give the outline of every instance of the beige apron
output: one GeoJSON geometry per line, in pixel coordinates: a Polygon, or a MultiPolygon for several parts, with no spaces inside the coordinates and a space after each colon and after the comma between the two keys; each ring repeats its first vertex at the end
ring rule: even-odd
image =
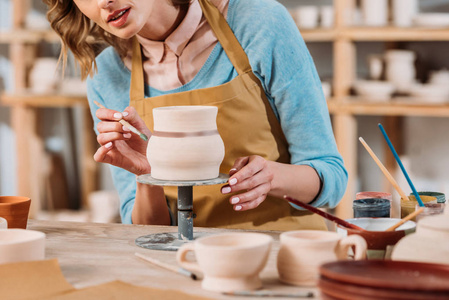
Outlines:
{"type": "MultiPolygon", "coordinates": [[[[153,130],[153,120],[152,109],[157,107],[183,105],[210,105],[218,107],[217,126],[225,145],[225,156],[220,168],[220,173],[228,173],[233,164],[238,157],[253,155],[259,155],[268,160],[284,163],[290,163],[287,143],[279,123],[272,110],[259,80],[253,73],[248,58],[224,18],[216,7],[206,0],[199,0],[204,14],[206,18],[237,72],[238,76],[230,82],[214,87],[146,98],[144,94],[144,78],[140,45],[135,37],[133,43],[132,70],[130,92],[130,105],[134,107],[146,123],[150,130],[153,130]]],[[[271,230],[318,229],[327,230],[322,218],[308,212],[294,209],[284,200],[269,196],[257,208],[246,211],[234,211],[232,206],[229,202],[230,194],[222,195],[220,191],[221,185],[193,187],[193,209],[196,216],[193,226],[271,230]]],[[[164,187],[165,193],[176,217],[177,187],[164,187]]]]}

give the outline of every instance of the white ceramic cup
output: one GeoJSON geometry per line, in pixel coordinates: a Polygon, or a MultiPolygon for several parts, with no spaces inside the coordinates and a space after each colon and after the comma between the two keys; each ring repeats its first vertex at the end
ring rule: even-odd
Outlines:
{"type": "Polygon", "coordinates": [[[45,235],[43,232],[21,229],[10,229],[6,230],[0,230],[0,264],[26,261],[41,260],[45,258],[45,235]]]}
{"type": "Polygon", "coordinates": [[[321,26],[325,28],[329,28],[333,27],[334,23],[334,9],[332,5],[324,5],[326,6],[321,6],[320,9],[321,26]]]}
{"type": "Polygon", "coordinates": [[[1,217],[0,218],[0,229],[6,229],[8,228],[8,224],[6,219],[1,217]]]}
{"type": "Polygon", "coordinates": [[[395,26],[402,27],[407,27],[412,26],[413,22],[413,18],[417,15],[419,9],[419,5],[418,0],[392,0],[392,6],[393,22],[395,26]]]}
{"type": "Polygon", "coordinates": [[[204,277],[202,284],[202,289],[220,292],[227,292],[259,289],[263,286],[258,274],[265,266],[269,255],[272,241],[272,237],[268,235],[259,233],[240,233],[234,232],[207,236],[199,238],[192,243],[185,244],[177,251],[177,260],[180,266],[186,269],[203,273],[204,277]],[[189,252],[195,252],[196,261],[189,261],[186,257],[189,252]]]}
{"type": "Polygon", "coordinates": [[[295,13],[295,19],[297,24],[299,28],[309,29],[311,28],[315,28],[318,26],[319,14],[319,10],[318,6],[312,6],[306,5],[308,6],[300,6],[296,8],[295,13]]]}
{"type": "Polygon", "coordinates": [[[369,26],[383,26],[387,25],[388,19],[388,0],[362,0],[362,7],[363,21],[364,25],[369,26]]]}
{"type": "Polygon", "coordinates": [[[355,251],[354,258],[357,260],[364,259],[367,247],[366,241],[362,237],[355,235],[344,237],[335,232],[320,231],[314,230],[300,230],[296,231],[288,231],[281,234],[280,239],[281,246],[277,258],[277,267],[280,280],[285,283],[301,286],[315,286],[319,278],[319,269],[320,265],[329,262],[346,259],[348,258],[348,251],[351,246],[355,246],[355,251]]]}

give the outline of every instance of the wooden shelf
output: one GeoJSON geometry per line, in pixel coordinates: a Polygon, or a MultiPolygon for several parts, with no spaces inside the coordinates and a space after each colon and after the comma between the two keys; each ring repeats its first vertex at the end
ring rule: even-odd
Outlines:
{"type": "Polygon", "coordinates": [[[0,31],[0,43],[38,43],[42,41],[50,42],[54,43],[55,42],[59,42],[60,40],[56,33],[51,30],[36,30],[20,29],[9,31],[0,31]]]}
{"type": "Polygon", "coordinates": [[[329,42],[334,41],[337,35],[337,30],[333,29],[326,29],[318,28],[316,29],[300,29],[301,34],[305,41],[310,42],[329,42]]]}
{"type": "Polygon", "coordinates": [[[22,94],[2,94],[0,100],[4,105],[13,106],[23,106],[34,107],[38,108],[41,107],[72,107],[79,106],[86,107],[88,106],[87,97],[84,95],[66,95],[62,94],[40,95],[28,93],[24,93],[22,94]]]}
{"type": "Polygon", "coordinates": [[[437,28],[439,29],[416,27],[407,28],[391,27],[348,27],[340,30],[337,34],[339,38],[343,38],[355,41],[449,41],[449,28],[437,28]]]}
{"type": "Polygon", "coordinates": [[[328,102],[328,107],[331,114],[335,114],[366,115],[393,116],[416,116],[439,117],[449,117],[449,103],[444,103],[438,104],[417,102],[410,97],[410,101],[401,100],[399,101],[393,100],[386,102],[375,102],[363,100],[362,98],[355,97],[353,98],[348,98],[342,101],[338,101],[334,99],[330,99],[328,102]]]}

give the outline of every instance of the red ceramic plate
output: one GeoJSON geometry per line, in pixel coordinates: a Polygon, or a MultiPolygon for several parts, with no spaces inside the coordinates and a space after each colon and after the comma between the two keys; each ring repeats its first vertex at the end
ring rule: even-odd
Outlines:
{"type": "Polygon", "coordinates": [[[449,297],[449,265],[445,265],[424,263],[400,261],[374,260],[364,260],[360,261],[341,261],[324,264],[320,268],[320,275],[336,281],[356,285],[360,285],[368,287],[384,288],[417,291],[447,292],[449,297]]]}
{"type": "Polygon", "coordinates": [[[363,300],[376,300],[383,299],[406,300],[439,300],[448,299],[448,293],[443,291],[438,292],[422,291],[416,291],[397,289],[376,288],[350,284],[332,280],[322,276],[318,282],[318,286],[322,294],[326,294],[329,298],[340,299],[363,300]]]}

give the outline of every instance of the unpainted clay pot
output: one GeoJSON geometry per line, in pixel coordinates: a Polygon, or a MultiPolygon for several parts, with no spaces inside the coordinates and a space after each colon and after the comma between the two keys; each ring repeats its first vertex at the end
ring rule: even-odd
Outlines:
{"type": "Polygon", "coordinates": [[[392,254],[392,260],[408,261],[443,264],[449,264],[449,216],[442,213],[441,215],[429,216],[420,219],[417,225],[416,233],[411,234],[400,240],[394,248],[392,254]]]}
{"type": "Polygon", "coordinates": [[[224,144],[217,130],[216,120],[218,108],[214,106],[171,106],[167,107],[153,108],[154,130],[147,147],[147,157],[151,167],[151,177],[163,180],[204,180],[218,177],[220,165],[224,157],[224,144]]]}
{"type": "Polygon", "coordinates": [[[203,273],[204,277],[202,284],[202,288],[206,290],[221,292],[227,292],[253,290],[261,288],[262,284],[258,274],[265,268],[270,251],[273,238],[268,235],[260,233],[240,233],[234,232],[207,236],[199,238],[192,243],[185,244],[177,251],[177,260],[181,267],[190,270],[203,273]],[[191,261],[186,259],[188,252],[194,252],[197,262],[191,261]]]}
{"type": "Polygon", "coordinates": [[[27,225],[28,216],[31,200],[31,199],[27,197],[13,196],[0,196],[0,217],[7,219],[8,228],[19,228],[26,229],[27,225]]]}
{"type": "Polygon", "coordinates": [[[288,231],[281,234],[280,239],[281,246],[277,258],[277,268],[280,280],[284,283],[301,286],[316,286],[319,278],[319,268],[322,264],[334,261],[348,259],[348,250],[352,245],[355,249],[355,253],[354,258],[357,260],[364,259],[367,247],[365,240],[361,237],[357,235],[353,235],[345,237],[340,236],[339,233],[313,230],[299,230],[295,231],[288,231]]]}
{"type": "Polygon", "coordinates": [[[45,258],[45,233],[39,231],[20,229],[8,229],[4,230],[0,230],[0,264],[24,261],[28,261],[41,260],[45,258]]]}

